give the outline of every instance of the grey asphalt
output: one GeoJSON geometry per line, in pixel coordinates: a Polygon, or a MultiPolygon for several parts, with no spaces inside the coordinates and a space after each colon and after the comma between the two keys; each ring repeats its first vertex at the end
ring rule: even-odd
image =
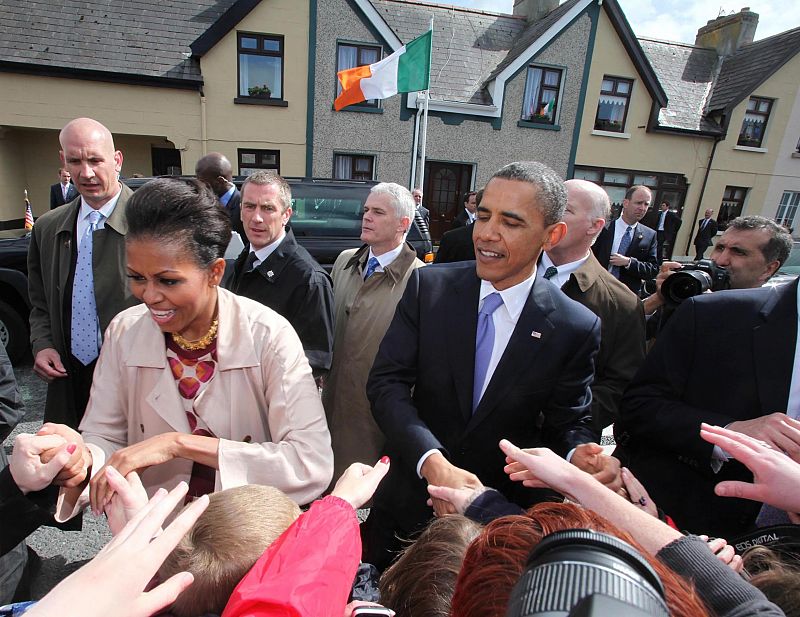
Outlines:
{"type": "MultiPolygon", "coordinates": [[[[70,574],[90,559],[109,541],[111,537],[104,517],[95,517],[89,513],[84,515],[82,532],[67,532],[51,527],[42,527],[27,538],[27,544],[41,558],[41,568],[35,575],[31,584],[31,592],[33,599],[39,599],[61,580],[70,574]]],[[[42,424],[47,385],[32,372],[32,361],[28,361],[13,368],[25,406],[26,414],[22,421],[3,444],[9,454],[14,437],[20,432],[35,433],[42,424]]]]}

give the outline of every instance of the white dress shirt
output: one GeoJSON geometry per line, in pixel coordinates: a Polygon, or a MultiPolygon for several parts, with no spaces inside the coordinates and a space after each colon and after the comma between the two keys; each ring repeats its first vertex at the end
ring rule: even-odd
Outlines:
{"type": "MultiPolygon", "coordinates": [[[[526,302],[529,296],[536,277],[536,270],[532,276],[513,286],[501,291],[496,290],[490,282],[482,280],[476,312],[479,312],[485,298],[489,295],[496,292],[501,295],[503,302],[493,313],[492,317],[495,333],[491,357],[484,382],[481,388],[481,397],[482,397],[505,350],[526,302]]],[[[432,449],[423,454],[416,467],[417,473],[421,478],[421,468],[427,457],[440,450],[432,449]]]]}
{"type": "Polygon", "coordinates": [[[554,264],[547,254],[543,252],[540,267],[536,275],[540,278],[543,278],[546,271],[549,267],[555,267],[557,270],[557,274],[549,279],[560,288],[568,281],[572,273],[581,267],[589,257],[590,252],[582,259],[557,266],[554,264]]]}
{"type": "MultiPolygon", "coordinates": [[[[89,217],[90,213],[95,210],[81,196],[81,204],[77,221],[77,248],[80,249],[80,245],[85,234],[90,224],[89,217]]],[[[117,204],[121,191],[116,192],[118,193],[99,209],[102,216],[95,229],[100,229],[104,228],[106,220],[109,218],[117,204]]]]}
{"type": "Polygon", "coordinates": [[[618,253],[620,244],[623,237],[628,226],[631,226],[631,242],[636,233],[637,223],[630,225],[623,220],[621,216],[615,221],[614,232],[614,239],[612,245],[612,253],[618,253]]]}
{"type": "Polygon", "coordinates": [[[255,254],[256,259],[255,260],[252,267],[255,268],[263,262],[270,255],[277,249],[278,245],[282,242],[286,235],[285,228],[282,228],[280,235],[275,241],[257,250],[253,250],[251,245],[250,252],[255,254]]]}
{"type": "Polygon", "coordinates": [[[374,272],[382,272],[399,256],[402,251],[404,244],[400,243],[398,246],[391,250],[380,255],[375,255],[372,248],[370,246],[367,262],[368,263],[370,258],[375,257],[379,264],[374,272]]]}

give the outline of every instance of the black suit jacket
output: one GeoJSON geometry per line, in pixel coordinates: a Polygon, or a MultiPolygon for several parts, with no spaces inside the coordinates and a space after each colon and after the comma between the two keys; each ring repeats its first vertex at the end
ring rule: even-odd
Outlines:
{"type": "Polygon", "coordinates": [[[474,414],[472,410],[475,346],[480,284],[473,261],[417,268],[411,275],[392,322],[380,346],[367,383],[367,393],[376,421],[386,436],[393,466],[375,496],[376,525],[387,525],[405,534],[430,518],[425,482],[417,477],[416,466],[423,453],[438,448],[455,465],[475,473],[485,484],[498,489],[518,504],[526,507],[537,501],[537,493],[509,480],[503,471],[504,457],[497,444],[501,438],[508,438],[521,447],[547,446],[563,456],[576,445],[598,439],[591,425],[589,388],[599,342],[600,320],[587,309],[569,299],[551,282],[541,279],[535,283],[503,355],[474,414]]]}
{"type": "MultiPolygon", "coordinates": [[[[657,254],[657,242],[656,231],[640,223],[636,227],[631,243],[624,255],[632,258],[629,268],[621,268],[620,281],[639,296],[644,280],[656,278],[659,268],[659,260],[657,254]]],[[[604,227],[592,248],[593,253],[602,266],[608,269],[611,252],[614,239],[614,226],[617,221],[611,221],[604,227]]]]}
{"type": "Polygon", "coordinates": [[[50,209],[52,210],[59,206],[63,205],[70,202],[78,196],[78,192],[72,183],[69,184],[67,198],[65,201],[60,182],[51,185],[50,192],[50,209]]]}
{"type": "Polygon", "coordinates": [[[469,224],[470,220],[465,208],[463,206],[459,211],[457,215],[453,218],[451,229],[456,229],[456,228],[465,226],[469,224]]]}
{"type": "Polygon", "coordinates": [[[471,224],[447,231],[442,237],[435,261],[437,263],[448,263],[473,260],[475,259],[475,255],[472,235],[474,224],[471,224]]]}
{"type": "Polygon", "coordinates": [[[687,299],[673,314],[623,398],[620,421],[614,427],[621,455],[658,504],[683,530],[723,537],[736,537],[751,526],[760,507],[757,502],[717,497],[713,491],[715,484],[724,480],[753,480],[745,467],[734,461],[726,462],[718,474],[714,474],[710,463],[714,447],[699,437],[700,422],[724,426],[736,420],[745,420],[777,412],[786,412],[792,373],[797,327],[797,285],[796,281],[788,285],[747,290],[722,291],[687,299]]]}
{"type": "Polygon", "coordinates": [[[698,222],[698,227],[694,241],[694,246],[699,249],[704,249],[708,247],[712,244],[712,239],[716,234],[718,230],[718,223],[713,219],[708,219],[708,223],[704,229],[702,229],[703,222],[707,219],[703,219],[698,222]]]}
{"type": "Polygon", "coordinates": [[[287,229],[285,238],[267,258],[249,273],[243,271],[250,249],[247,245],[233,264],[232,270],[226,278],[224,286],[235,293],[255,300],[271,308],[286,318],[297,332],[315,376],[326,373],[331,367],[333,340],[333,297],[331,278],[304,248],[298,245],[291,230],[287,229]]]}
{"type": "Polygon", "coordinates": [[[224,206],[230,217],[232,229],[237,232],[238,232],[243,242],[247,243],[248,242],[241,218],[241,194],[239,190],[235,189],[233,194],[229,200],[226,206],[224,206]]]}

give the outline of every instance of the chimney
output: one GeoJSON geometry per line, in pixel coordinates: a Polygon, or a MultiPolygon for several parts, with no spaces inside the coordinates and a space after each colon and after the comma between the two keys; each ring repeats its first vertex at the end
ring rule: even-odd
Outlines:
{"type": "Polygon", "coordinates": [[[719,55],[726,56],[732,55],[743,45],[752,43],[758,23],[759,15],[751,11],[749,7],[743,7],[740,12],[732,15],[716,17],[698,30],[695,42],[696,46],[715,49],[719,55]]]}
{"type": "Polygon", "coordinates": [[[541,20],[553,10],[559,6],[559,0],[514,0],[513,13],[514,16],[524,17],[528,22],[532,23],[541,20]]]}

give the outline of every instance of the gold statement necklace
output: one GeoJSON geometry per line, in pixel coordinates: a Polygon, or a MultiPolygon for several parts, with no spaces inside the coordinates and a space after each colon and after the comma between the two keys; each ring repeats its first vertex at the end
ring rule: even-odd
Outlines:
{"type": "Polygon", "coordinates": [[[218,318],[214,318],[208,331],[203,337],[195,341],[190,341],[186,339],[177,332],[170,333],[173,341],[181,348],[187,351],[195,351],[207,348],[217,335],[218,325],[218,318]]]}

